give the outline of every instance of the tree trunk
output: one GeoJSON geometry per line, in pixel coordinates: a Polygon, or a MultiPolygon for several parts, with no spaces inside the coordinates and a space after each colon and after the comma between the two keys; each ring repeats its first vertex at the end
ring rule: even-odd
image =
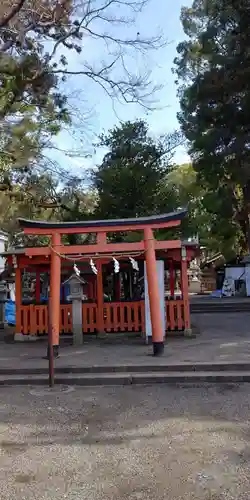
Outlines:
{"type": "Polygon", "coordinates": [[[249,254],[250,252],[250,200],[250,179],[245,185],[243,188],[243,208],[241,212],[241,222],[240,220],[241,227],[243,231],[245,239],[245,245],[248,252],[249,254]]]}

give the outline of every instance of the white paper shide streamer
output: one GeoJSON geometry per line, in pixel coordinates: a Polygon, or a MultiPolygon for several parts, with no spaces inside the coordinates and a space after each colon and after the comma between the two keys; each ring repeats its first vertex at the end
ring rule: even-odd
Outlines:
{"type": "Polygon", "coordinates": [[[90,262],[90,266],[93,273],[97,275],[98,272],[96,267],[93,261],[93,259],[91,259],[90,262]]]}
{"type": "Polygon", "coordinates": [[[74,264],[73,268],[76,275],[77,276],[79,277],[80,275],[80,271],[76,264],[74,264]]]}
{"type": "Polygon", "coordinates": [[[118,260],[113,257],[114,265],[114,273],[119,273],[120,267],[118,260]]]}
{"type": "Polygon", "coordinates": [[[129,259],[131,263],[132,267],[135,271],[139,271],[139,269],[138,262],[134,259],[131,257],[129,257],[129,259]]]}

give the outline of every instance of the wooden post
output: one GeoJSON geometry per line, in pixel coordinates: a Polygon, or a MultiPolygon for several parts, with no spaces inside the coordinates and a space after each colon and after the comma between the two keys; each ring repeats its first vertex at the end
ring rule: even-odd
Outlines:
{"type": "Polygon", "coordinates": [[[16,333],[18,334],[22,333],[21,330],[22,325],[21,324],[21,315],[22,295],[22,277],[21,270],[18,266],[15,270],[15,298],[16,318],[16,333]]]}
{"type": "Polygon", "coordinates": [[[49,387],[53,387],[54,385],[54,356],[53,341],[52,334],[51,313],[51,298],[49,293],[48,302],[48,350],[49,370],[49,387]]]}
{"type": "Polygon", "coordinates": [[[35,295],[35,299],[37,304],[40,303],[41,290],[40,283],[40,273],[38,270],[36,273],[36,284],[35,295]]]}
{"type": "Polygon", "coordinates": [[[95,280],[92,279],[90,283],[91,288],[90,289],[91,296],[90,297],[93,302],[95,299],[95,280]]]}
{"type": "Polygon", "coordinates": [[[164,334],[161,315],[160,297],[158,281],[157,265],[155,252],[154,241],[154,237],[152,229],[147,227],[144,230],[145,254],[147,277],[150,312],[152,331],[153,352],[154,356],[158,356],[164,353],[164,334]]]}
{"type": "Polygon", "coordinates": [[[174,262],[172,258],[170,261],[169,274],[170,272],[170,296],[171,298],[175,296],[175,275],[174,262]]]}
{"type": "Polygon", "coordinates": [[[90,281],[88,277],[87,290],[87,292],[86,290],[88,300],[91,300],[92,293],[91,292],[91,287],[92,283],[90,281]]]}
{"type": "Polygon", "coordinates": [[[97,277],[97,329],[98,333],[103,333],[104,329],[104,321],[103,300],[103,284],[102,267],[102,263],[99,259],[97,262],[97,272],[98,270],[97,277]]]}
{"type": "Polygon", "coordinates": [[[186,255],[186,248],[182,246],[181,251],[181,287],[182,295],[184,306],[184,333],[188,336],[192,334],[191,328],[190,315],[189,299],[188,286],[187,260],[186,255]]]}
{"type": "Polygon", "coordinates": [[[95,300],[95,281],[96,281],[94,276],[88,276],[87,281],[88,279],[88,288],[87,292],[88,296],[88,299],[93,300],[95,300]]]}
{"type": "Polygon", "coordinates": [[[59,233],[54,233],[51,240],[52,246],[51,258],[50,271],[50,313],[51,331],[53,350],[54,357],[58,357],[59,353],[59,345],[60,323],[60,298],[61,276],[61,258],[59,254],[60,250],[61,237],[59,233]]]}
{"type": "Polygon", "coordinates": [[[118,274],[114,274],[114,284],[113,282],[114,288],[114,294],[115,300],[116,302],[120,302],[121,298],[121,288],[120,277],[120,273],[116,273],[118,274]]]}
{"type": "Polygon", "coordinates": [[[94,279],[93,288],[93,294],[94,294],[93,296],[94,302],[97,302],[97,276],[95,280],[94,279]]]}

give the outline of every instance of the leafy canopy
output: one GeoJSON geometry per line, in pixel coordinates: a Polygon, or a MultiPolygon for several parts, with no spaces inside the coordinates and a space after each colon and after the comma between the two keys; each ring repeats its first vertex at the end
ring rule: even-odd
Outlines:
{"type": "Polygon", "coordinates": [[[99,196],[99,209],[100,215],[104,218],[116,218],[137,217],[155,212],[155,200],[156,186],[164,172],[161,161],[162,153],[161,145],[155,144],[148,134],[147,125],[143,121],[127,122],[109,132],[108,135],[101,137],[100,146],[110,149],[104,156],[103,160],[94,175],[94,185],[98,192],[99,196]]]}
{"type": "Polygon", "coordinates": [[[203,206],[211,215],[211,231],[221,237],[222,246],[230,251],[240,252],[246,250],[250,243],[249,221],[250,207],[249,130],[250,126],[249,112],[250,98],[249,68],[250,58],[250,6],[247,0],[225,2],[221,0],[194,0],[191,8],[182,8],[181,19],[187,40],[177,46],[178,56],[175,60],[175,69],[179,86],[181,110],[178,117],[183,131],[189,142],[192,161],[198,176],[198,181],[204,189],[203,206]]]}
{"type": "Polygon", "coordinates": [[[181,142],[182,138],[180,134],[176,132],[170,136],[162,137],[158,140],[153,139],[149,133],[147,124],[142,119],[134,122],[128,121],[113,129],[106,135],[100,137],[100,146],[109,150],[104,155],[102,163],[98,167],[93,176],[93,182],[99,196],[99,202],[98,213],[101,218],[115,218],[136,217],[153,214],[158,211],[158,187],[160,182],[164,177],[168,168],[172,153],[176,146],[181,142]]]}

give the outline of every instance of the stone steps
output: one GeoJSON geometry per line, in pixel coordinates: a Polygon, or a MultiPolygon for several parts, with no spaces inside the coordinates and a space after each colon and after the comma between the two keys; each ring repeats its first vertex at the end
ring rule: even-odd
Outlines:
{"type": "MultiPolygon", "coordinates": [[[[211,372],[213,371],[220,372],[241,372],[250,371],[250,362],[239,361],[233,362],[190,362],[168,363],[162,358],[157,358],[157,362],[153,363],[132,365],[130,364],[125,364],[82,366],[56,366],[57,360],[55,362],[55,372],[56,376],[66,375],[68,376],[76,374],[79,375],[95,375],[132,374],[165,372],[168,373],[179,373],[183,372],[188,373],[211,372]]],[[[46,366],[42,367],[10,368],[0,368],[0,376],[12,376],[16,377],[32,375],[37,376],[42,375],[47,376],[48,372],[48,365],[46,362],[46,366]]]]}
{"type": "MultiPolygon", "coordinates": [[[[82,386],[102,386],[125,385],[175,384],[192,383],[231,383],[250,382],[250,363],[240,362],[233,363],[192,363],[137,365],[123,365],[101,366],[77,367],[57,367],[55,370],[55,384],[71,386],[77,385],[82,386]]],[[[48,367],[43,368],[27,368],[14,370],[1,368],[0,373],[0,386],[48,385],[48,367]]]]}
{"type": "MultiPolygon", "coordinates": [[[[222,371],[176,372],[170,372],[166,371],[156,372],[126,373],[109,373],[98,374],[94,373],[84,374],[75,374],[71,373],[58,375],[55,376],[55,385],[72,386],[110,386],[167,384],[222,383],[235,383],[250,382],[250,370],[248,371],[222,371]]],[[[23,376],[13,375],[0,375],[0,386],[44,386],[48,385],[48,376],[42,375],[23,376]]]]}
{"type": "Polygon", "coordinates": [[[202,303],[202,301],[198,303],[193,303],[191,302],[190,306],[190,310],[191,314],[212,313],[231,313],[250,312],[250,302],[243,302],[237,301],[223,302],[223,299],[217,302],[215,298],[215,302],[211,301],[202,303]]]}

